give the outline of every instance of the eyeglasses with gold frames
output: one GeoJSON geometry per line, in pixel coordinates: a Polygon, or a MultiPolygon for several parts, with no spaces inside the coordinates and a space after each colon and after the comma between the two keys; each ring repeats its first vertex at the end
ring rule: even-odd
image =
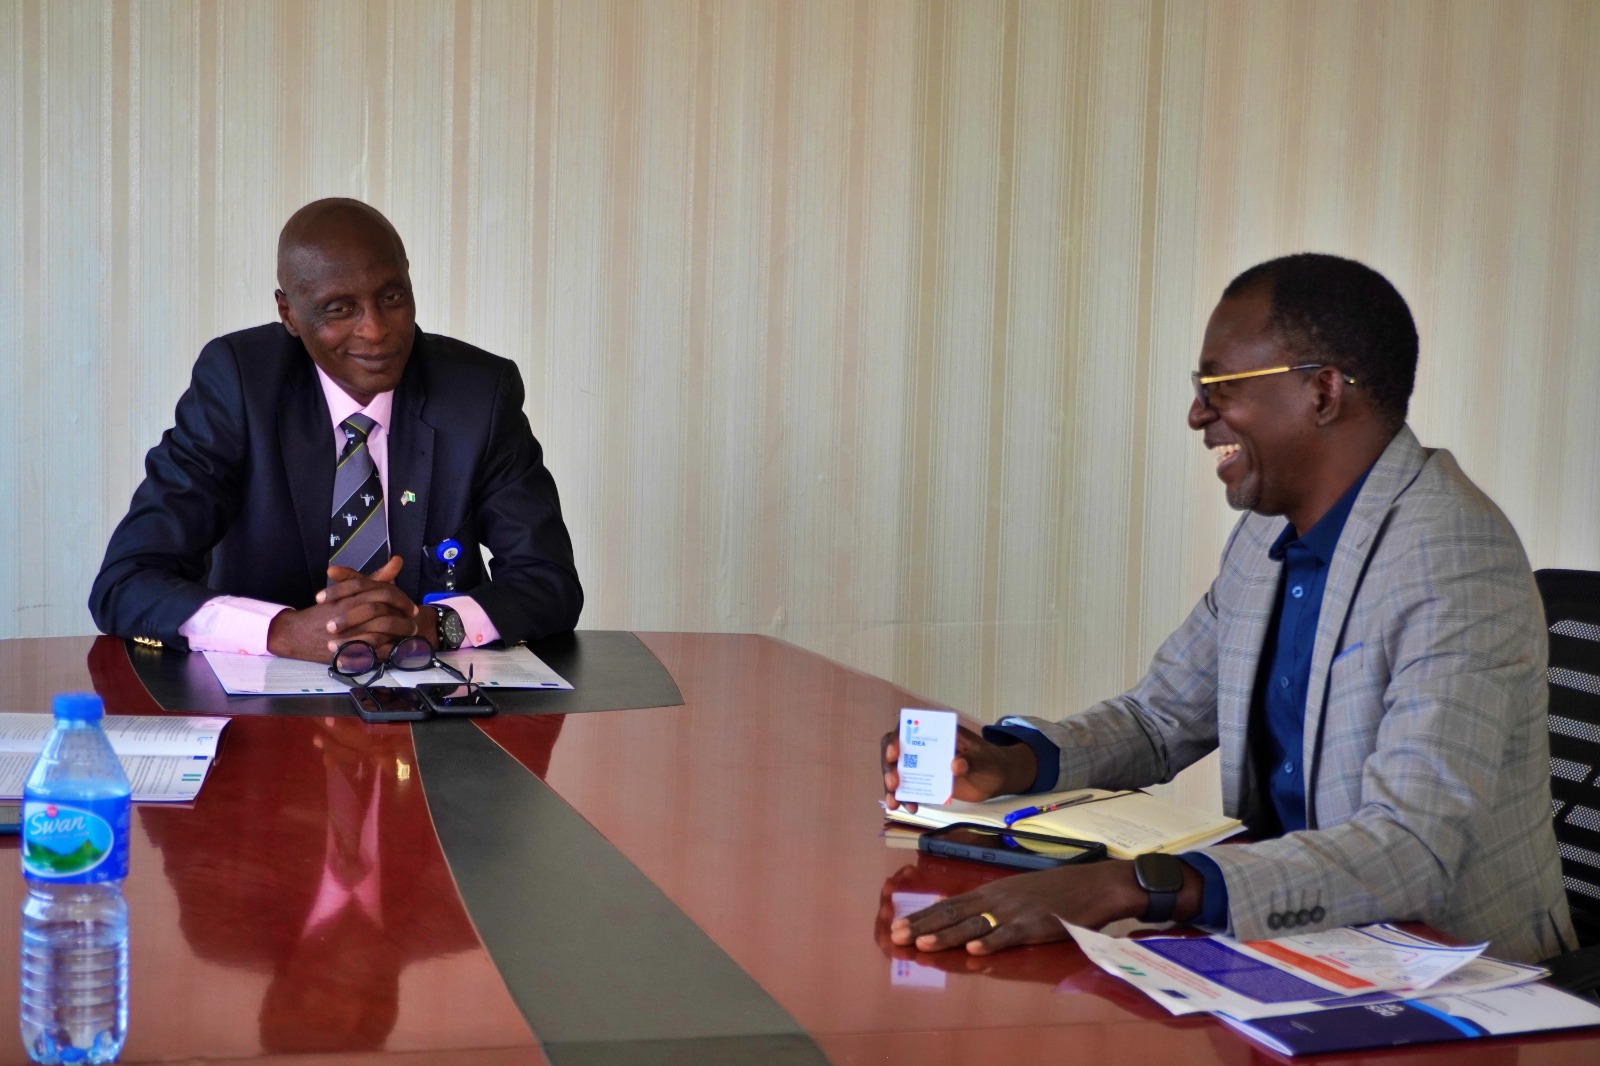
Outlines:
{"type": "MultiPolygon", "coordinates": [[[[1196,399],[1202,408],[1209,406],[1207,389],[1209,385],[1303,370],[1314,370],[1323,368],[1327,364],[1300,364],[1291,366],[1280,366],[1228,374],[1203,376],[1197,371],[1191,372],[1191,380],[1194,386],[1196,399]]],[[[1341,372],[1341,376],[1347,384],[1353,385],[1357,384],[1356,379],[1341,372]]]]}

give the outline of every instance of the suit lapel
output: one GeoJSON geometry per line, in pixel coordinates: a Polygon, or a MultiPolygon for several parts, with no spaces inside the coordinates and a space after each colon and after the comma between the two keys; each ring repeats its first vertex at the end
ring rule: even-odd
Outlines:
{"type": "Polygon", "coordinates": [[[1229,562],[1241,570],[1234,608],[1221,613],[1226,622],[1219,633],[1218,662],[1218,740],[1221,757],[1225,810],[1247,820],[1258,800],[1249,739],[1252,701],[1264,642],[1272,612],[1280,569],[1266,553],[1283,524],[1276,520],[1247,520],[1241,538],[1248,532],[1251,540],[1240,546],[1239,560],[1229,562]]]}
{"type": "Polygon", "coordinates": [[[300,380],[288,391],[279,419],[279,444],[286,477],[309,573],[314,587],[321,587],[329,559],[329,543],[335,456],[330,416],[325,398],[308,355],[300,363],[300,380]]]}
{"type": "Polygon", "coordinates": [[[426,357],[426,336],[418,330],[410,362],[396,392],[393,415],[389,436],[387,509],[391,552],[402,556],[405,561],[397,581],[398,586],[415,602],[420,600],[423,546],[433,463],[434,430],[424,419],[426,396],[424,364],[426,357]]]}
{"type": "Polygon", "coordinates": [[[1332,661],[1345,633],[1353,601],[1363,579],[1379,531],[1395,498],[1414,480],[1424,461],[1424,452],[1410,429],[1404,425],[1377,461],[1350,512],[1336,548],[1323,594],[1308,681],[1303,739],[1303,760],[1308,828],[1316,828],[1316,778],[1320,769],[1321,733],[1332,661]]]}

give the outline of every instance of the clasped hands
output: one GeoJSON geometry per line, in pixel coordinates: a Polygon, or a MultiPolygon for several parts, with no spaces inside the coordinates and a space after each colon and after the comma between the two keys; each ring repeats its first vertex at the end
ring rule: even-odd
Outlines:
{"type": "MultiPolygon", "coordinates": [[[[888,932],[893,944],[934,952],[963,944],[971,955],[986,955],[1014,946],[1059,941],[1068,937],[1063,921],[1095,930],[1118,919],[1140,916],[1148,907],[1149,897],[1136,881],[1131,861],[1114,860],[1007,876],[894,921],[888,932]]],[[[958,730],[956,753],[951,765],[954,776],[954,799],[971,802],[1027,791],[1037,775],[1036,756],[1027,744],[996,745],[964,726],[958,730]]],[[[898,784],[898,737],[893,731],[882,738],[881,755],[886,806],[891,810],[901,806],[893,797],[898,784]]],[[[1184,890],[1180,895],[1175,916],[1185,920],[1198,912],[1202,880],[1197,872],[1186,868],[1184,890]]]]}
{"type": "Polygon", "coordinates": [[[270,622],[267,643],[268,652],[276,656],[327,663],[341,643],[361,639],[374,646],[380,658],[387,656],[397,641],[418,634],[437,647],[437,613],[423,610],[394,584],[404,562],[397,554],[369,576],[348,567],[330,566],[327,571],[329,586],[317,593],[313,606],[282,611],[270,622]]]}

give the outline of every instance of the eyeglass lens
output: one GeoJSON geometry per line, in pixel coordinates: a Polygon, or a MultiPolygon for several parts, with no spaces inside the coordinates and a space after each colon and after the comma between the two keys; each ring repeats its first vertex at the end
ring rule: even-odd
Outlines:
{"type": "Polygon", "coordinates": [[[342,645],[337,649],[331,666],[337,673],[352,677],[371,672],[378,664],[376,652],[372,646],[361,641],[351,641],[342,645]]]}
{"type": "Polygon", "coordinates": [[[396,644],[388,660],[393,666],[401,670],[415,670],[425,668],[433,661],[434,655],[433,649],[424,637],[414,636],[402,640],[396,644]]]}

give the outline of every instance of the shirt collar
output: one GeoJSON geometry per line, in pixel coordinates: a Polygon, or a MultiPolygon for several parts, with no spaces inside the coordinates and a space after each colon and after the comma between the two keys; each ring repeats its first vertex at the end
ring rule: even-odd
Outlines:
{"type": "Polygon", "coordinates": [[[340,425],[353,414],[362,413],[371,418],[378,426],[386,431],[390,424],[394,394],[392,390],[377,394],[369,404],[363,408],[317,365],[313,364],[324,392],[333,427],[337,430],[340,425]]]}
{"type": "Polygon", "coordinates": [[[1293,524],[1287,524],[1269,549],[1269,557],[1275,561],[1282,561],[1289,546],[1296,542],[1316,556],[1325,565],[1331,563],[1339,538],[1361,489],[1371,472],[1370,466],[1315,525],[1305,535],[1297,537],[1293,524]]]}

